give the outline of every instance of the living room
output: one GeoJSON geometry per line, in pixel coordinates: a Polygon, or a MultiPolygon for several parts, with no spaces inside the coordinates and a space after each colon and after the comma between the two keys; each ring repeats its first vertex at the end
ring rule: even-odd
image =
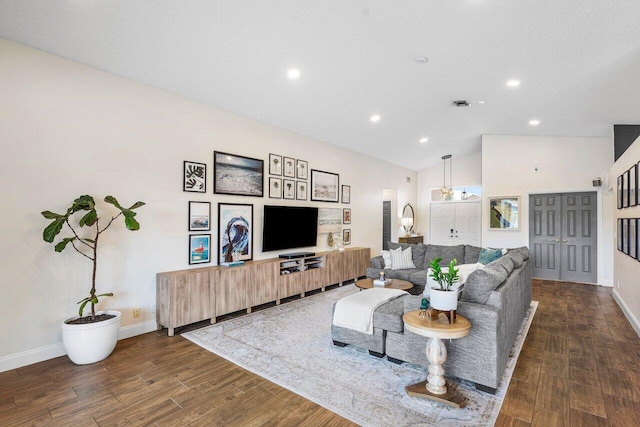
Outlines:
{"type": "MultiPolygon", "coordinates": [[[[46,223],[39,213],[44,210],[62,211],[76,196],[90,193],[101,199],[111,193],[126,205],[142,199],[147,205],[139,210],[140,231],[132,235],[120,225],[105,236],[99,275],[102,291],[115,293],[116,297],[102,300],[100,308],[118,309],[123,313],[121,339],[155,331],[156,276],[158,272],[190,268],[187,217],[188,201],[211,201],[213,219],[219,202],[253,204],[255,224],[260,224],[264,204],[285,204],[282,200],[213,194],[213,151],[220,151],[267,161],[272,153],[309,162],[309,168],[339,174],[340,184],[351,186],[351,203],[326,204],[308,200],[287,203],[299,205],[351,208],[351,246],[368,247],[375,256],[381,249],[382,214],[381,209],[385,189],[394,189],[396,204],[392,241],[400,235],[400,211],[407,202],[416,207],[416,227],[423,235],[428,233],[430,189],[442,187],[442,152],[422,147],[421,156],[433,158],[429,167],[416,169],[389,162],[241,115],[161,89],[75,62],[5,39],[0,39],[0,98],[2,155],[2,196],[5,206],[1,264],[6,277],[0,292],[0,307],[5,328],[0,353],[0,372],[64,355],[59,322],[78,310],[75,303],[85,294],[91,264],[67,254],[56,254],[40,237],[46,223]],[[207,192],[202,194],[182,192],[183,161],[207,164],[207,192]],[[133,308],[140,308],[140,317],[133,317],[133,308]]],[[[615,249],[615,219],[635,215],[636,208],[616,210],[615,179],[640,158],[640,142],[636,142],[614,163],[612,130],[615,120],[603,136],[492,135],[490,129],[477,136],[478,151],[453,156],[453,186],[482,185],[483,224],[488,224],[487,196],[518,195],[522,202],[522,229],[508,232],[482,229],[482,246],[511,247],[528,245],[528,194],[593,190],[592,179],[602,177],[604,184],[598,190],[598,286],[615,286],[618,303],[639,332],[640,292],[633,285],[640,265],[615,249]]],[[[254,259],[274,258],[278,252],[261,253],[261,232],[254,233],[254,259]]],[[[327,250],[326,242],[319,240],[317,251],[327,250]]],[[[213,242],[218,229],[214,225],[211,232],[213,242]]]]}

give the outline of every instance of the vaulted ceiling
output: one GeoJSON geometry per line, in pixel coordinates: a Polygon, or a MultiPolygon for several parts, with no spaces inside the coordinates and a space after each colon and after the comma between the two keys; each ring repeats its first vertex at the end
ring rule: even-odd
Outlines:
{"type": "Polygon", "coordinates": [[[640,124],[640,0],[539,0],[535,1],[453,0],[353,1],[265,0],[0,0],[0,36],[88,65],[315,138],[417,170],[439,165],[441,155],[466,156],[480,151],[481,134],[581,136],[612,136],[612,124],[640,124]],[[469,107],[453,107],[452,100],[469,100],[469,107]],[[292,80],[286,75],[290,69],[299,69],[300,77],[292,80]],[[509,80],[519,80],[519,86],[506,85],[509,80]],[[369,119],[374,115],[381,117],[376,123],[369,119]]]}

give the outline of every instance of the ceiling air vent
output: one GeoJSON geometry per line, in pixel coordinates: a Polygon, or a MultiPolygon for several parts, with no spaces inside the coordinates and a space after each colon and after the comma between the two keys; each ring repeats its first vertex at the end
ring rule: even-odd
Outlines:
{"type": "Polygon", "coordinates": [[[469,101],[467,100],[454,100],[453,102],[452,100],[452,105],[459,107],[467,107],[471,105],[469,101]]]}

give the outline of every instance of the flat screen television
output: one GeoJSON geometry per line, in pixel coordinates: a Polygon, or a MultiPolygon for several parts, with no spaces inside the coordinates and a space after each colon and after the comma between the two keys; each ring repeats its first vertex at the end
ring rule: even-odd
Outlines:
{"type": "Polygon", "coordinates": [[[318,211],[318,207],[288,206],[282,206],[264,205],[263,226],[262,251],[265,252],[277,250],[317,246],[318,211]]]}

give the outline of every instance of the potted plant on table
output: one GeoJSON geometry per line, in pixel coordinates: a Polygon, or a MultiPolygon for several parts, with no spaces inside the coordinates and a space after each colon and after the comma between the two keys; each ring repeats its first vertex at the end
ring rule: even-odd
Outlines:
{"type": "Polygon", "coordinates": [[[118,339],[121,317],[121,313],[116,311],[96,312],[95,307],[101,297],[113,296],[113,293],[96,294],[96,280],[99,238],[112,224],[118,217],[123,216],[126,228],[133,231],[137,230],[141,227],[135,218],[136,214],[134,210],[146,204],[139,201],[128,208],[123,208],[113,196],[108,196],[103,200],[121,211],[114,216],[101,228],[93,197],[89,195],[83,195],[75,199],[64,215],[44,210],[41,215],[52,221],[43,231],[43,239],[51,244],[66,225],[72,233],[72,237],[65,237],[55,245],[55,251],[60,252],[70,246],[78,253],[92,262],[92,280],[89,295],[78,302],[79,306],[78,317],[69,318],[62,323],[63,344],[70,359],[77,364],[84,364],[95,363],[108,357],[114,349],[118,339]],[[91,229],[89,236],[81,237],[70,219],[77,213],[83,213],[76,225],[81,228],[86,226],[91,229]],[[91,315],[82,316],[88,303],[91,308],[91,315]]]}
{"type": "Polygon", "coordinates": [[[439,288],[432,287],[430,291],[430,303],[433,308],[444,311],[457,310],[458,293],[458,289],[452,289],[452,285],[459,280],[459,269],[455,269],[458,260],[454,259],[450,262],[446,272],[443,271],[439,264],[443,259],[440,257],[436,257],[431,261],[430,266],[431,272],[430,277],[439,284],[439,288]]]}

